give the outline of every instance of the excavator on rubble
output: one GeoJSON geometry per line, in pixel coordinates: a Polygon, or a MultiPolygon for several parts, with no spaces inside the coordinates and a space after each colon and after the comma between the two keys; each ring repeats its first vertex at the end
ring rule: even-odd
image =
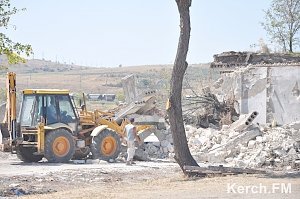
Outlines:
{"type": "MultiPolygon", "coordinates": [[[[125,126],[128,122],[126,118],[128,114],[136,113],[142,110],[152,109],[155,102],[155,97],[152,92],[149,92],[143,97],[141,102],[133,102],[123,111],[118,114],[97,110],[93,111],[87,111],[85,100],[83,98],[83,104],[80,108],[76,108],[74,101],[68,90],[50,89],[26,89],[22,91],[23,97],[18,122],[16,114],[16,74],[10,71],[7,75],[7,99],[5,119],[1,125],[2,143],[2,150],[10,151],[17,154],[18,158],[25,162],[39,162],[44,156],[50,162],[57,162],[55,163],[67,162],[72,159],[80,159],[87,158],[91,152],[93,158],[97,158],[108,161],[117,158],[121,149],[121,138],[125,136],[123,130],[125,126]]],[[[137,126],[139,132],[145,131],[156,125],[151,121],[140,122],[137,126]]]]}

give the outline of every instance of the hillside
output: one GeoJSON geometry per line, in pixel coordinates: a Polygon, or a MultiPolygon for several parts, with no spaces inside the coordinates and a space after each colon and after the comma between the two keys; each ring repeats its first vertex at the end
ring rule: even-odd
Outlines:
{"type": "MultiPolygon", "coordinates": [[[[72,65],[62,64],[44,60],[29,60],[25,63],[10,66],[8,70],[4,70],[0,71],[0,84],[2,88],[5,86],[5,75],[7,71],[11,71],[17,73],[17,87],[19,91],[26,88],[48,88],[69,89],[75,92],[98,93],[117,93],[122,91],[121,84],[121,78],[122,78],[130,74],[135,74],[136,76],[137,86],[141,88],[157,89],[160,87],[166,87],[170,78],[172,69],[172,65],[152,65],[117,67],[111,68],[101,67],[101,68],[72,65]]],[[[195,70],[199,72],[202,67],[208,68],[208,65],[192,65],[189,70],[195,70]]],[[[195,74],[195,72],[191,72],[190,74],[195,74]]]]}

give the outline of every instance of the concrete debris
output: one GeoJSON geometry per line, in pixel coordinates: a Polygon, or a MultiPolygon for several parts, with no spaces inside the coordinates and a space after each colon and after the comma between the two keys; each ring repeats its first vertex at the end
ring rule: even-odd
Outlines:
{"type": "Polygon", "coordinates": [[[122,84],[124,92],[126,103],[130,104],[132,102],[136,99],[137,95],[137,91],[135,83],[135,76],[131,74],[132,75],[125,76],[127,77],[122,78],[122,84]]]}
{"type": "Polygon", "coordinates": [[[232,130],[240,132],[245,130],[246,129],[252,124],[253,120],[257,117],[258,114],[259,113],[255,111],[251,113],[246,115],[241,115],[238,120],[231,125],[231,128],[232,130]]]}
{"type": "Polygon", "coordinates": [[[136,148],[137,148],[135,156],[135,159],[142,160],[147,161],[145,160],[156,159],[162,159],[169,158],[171,153],[174,153],[173,140],[169,127],[165,130],[158,130],[152,129],[152,134],[145,139],[143,144],[139,146],[140,145],[136,144],[136,148]]]}
{"type": "Polygon", "coordinates": [[[300,169],[300,164],[298,164],[300,159],[300,143],[295,134],[299,135],[300,133],[298,127],[299,121],[291,124],[280,127],[273,127],[275,128],[266,127],[262,132],[260,127],[252,123],[248,128],[241,132],[232,130],[233,128],[226,126],[221,129],[223,130],[218,130],[210,128],[205,129],[201,128],[196,128],[186,124],[186,130],[189,148],[194,158],[199,162],[207,162],[213,164],[224,164],[228,166],[254,168],[266,167],[280,170],[289,169],[300,169]]]}

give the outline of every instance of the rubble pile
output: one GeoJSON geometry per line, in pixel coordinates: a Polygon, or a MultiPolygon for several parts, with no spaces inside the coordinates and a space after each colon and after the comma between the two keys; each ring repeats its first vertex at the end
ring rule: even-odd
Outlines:
{"type": "Polygon", "coordinates": [[[228,164],[228,166],[232,166],[254,168],[267,167],[277,169],[299,169],[300,163],[300,122],[296,122],[291,124],[280,127],[265,127],[263,128],[253,124],[243,131],[235,131],[229,126],[224,125],[222,129],[218,130],[210,128],[206,129],[201,128],[197,128],[187,125],[186,130],[189,146],[192,154],[197,162],[206,162],[220,164],[228,164]]]}
{"type": "Polygon", "coordinates": [[[174,152],[173,141],[172,135],[169,128],[165,130],[153,131],[153,134],[148,137],[144,142],[143,144],[139,146],[137,151],[136,152],[137,159],[146,160],[153,159],[151,158],[160,159],[168,158],[170,153],[171,154],[174,152]]]}

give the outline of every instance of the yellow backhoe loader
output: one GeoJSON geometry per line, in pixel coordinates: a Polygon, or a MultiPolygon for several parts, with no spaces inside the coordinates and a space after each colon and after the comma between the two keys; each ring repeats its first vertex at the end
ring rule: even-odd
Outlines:
{"type": "MultiPolygon", "coordinates": [[[[99,158],[104,160],[108,160],[117,158],[121,149],[121,138],[124,137],[123,131],[124,127],[127,123],[126,115],[137,112],[142,109],[151,108],[155,101],[151,91],[143,98],[141,103],[136,102],[118,115],[108,112],[103,112],[99,110],[91,111],[87,111],[85,101],[79,109],[75,107],[74,101],[68,90],[50,89],[27,89],[22,91],[23,97],[18,122],[16,116],[16,73],[9,72],[7,75],[7,97],[6,112],[4,121],[1,125],[2,143],[1,147],[5,150],[9,150],[16,154],[23,162],[39,162],[44,156],[50,162],[67,162],[72,159],[79,159],[86,158],[91,153],[94,158],[99,158]]],[[[154,123],[150,121],[148,126],[146,122],[140,122],[137,127],[139,131],[144,131],[150,128],[154,123]]]]}

